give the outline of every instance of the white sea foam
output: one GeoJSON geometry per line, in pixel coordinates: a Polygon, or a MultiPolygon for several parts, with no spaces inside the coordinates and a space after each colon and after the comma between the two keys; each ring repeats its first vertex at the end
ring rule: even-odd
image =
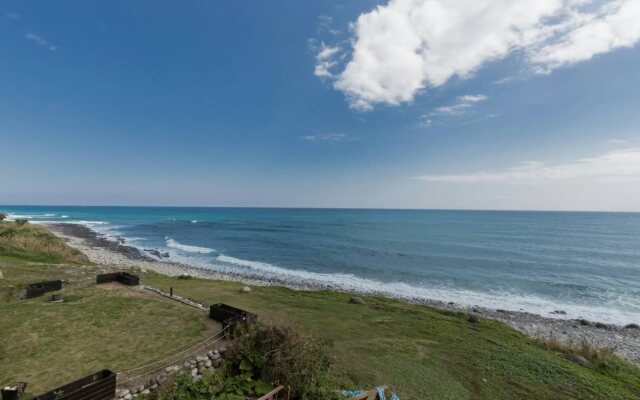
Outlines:
{"type": "Polygon", "coordinates": [[[62,215],[61,218],[67,218],[70,216],[66,215],[62,215]]]}
{"type": "Polygon", "coordinates": [[[167,247],[190,253],[209,254],[215,252],[215,249],[204,247],[188,245],[180,243],[168,237],[165,237],[167,247]]]}
{"type": "Polygon", "coordinates": [[[194,224],[198,223],[200,221],[196,220],[191,220],[190,222],[194,224]]]}
{"type": "Polygon", "coordinates": [[[315,283],[323,285],[328,285],[345,290],[367,293],[385,294],[406,299],[415,299],[432,300],[455,303],[470,306],[477,305],[489,308],[517,311],[523,310],[554,318],[583,318],[611,323],[624,324],[640,320],[640,312],[625,311],[605,305],[583,304],[576,302],[566,302],[560,303],[551,299],[538,296],[508,291],[477,291],[444,286],[436,287],[422,286],[396,281],[384,282],[343,273],[322,273],[297,269],[282,268],[268,263],[241,259],[221,254],[216,258],[219,262],[229,265],[238,272],[254,274],[259,276],[279,278],[294,283],[304,284],[315,283]],[[567,315],[550,314],[552,310],[563,309],[567,315]]]}

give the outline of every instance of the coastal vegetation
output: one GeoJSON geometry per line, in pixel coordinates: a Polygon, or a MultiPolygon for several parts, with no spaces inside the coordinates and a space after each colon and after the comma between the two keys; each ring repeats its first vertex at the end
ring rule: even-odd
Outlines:
{"type": "Polygon", "coordinates": [[[26,223],[27,220],[16,220],[15,222],[5,221],[0,221],[0,255],[7,256],[12,256],[31,261],[50,263],[60,263],[81,264],[89,262],[86,256],[79,251],[67,245],[64,240],[58,237],[42,226],[26,223]]]}
{"type": "MultiPolygon", "coordinates": [[[[629,399],[640,397],[640,370],[609,351],[594,349],[586,344],[572,345],[554,341],[532,339],[497,321],[376,296],[362,296],[355,302],[350,294],[333,291],[297,291],[275,286],[255,286],[246,291],[241,283],[162,275],[151,271],[137,270],[144,284],[205,303],[227,303],[256,313],[264,325],[240,343],[227,378],[240,376],[243,359],[252,379],[271,383],[295,376],[295,372],[308,367],[318,377],[297,388],[302,395],[307,390],[370,388],[382,384],[389,385],[403,399],[629,399]],[[259,354],[263,352],[274,354],[315,354],[305,361],[284,356],[278,364],[261,364],[259,354]],[[266,336],[281,339],[267,349],[263,343],[266,336]]],[[[0,384],[18,380],[29,381],[28,394],[34,395],[103,368],[119,371],[138,366],[160,355],[171,355],[174,349],[196,343],[216,328],[204,313],[169,300],[117,285],[94,286],[95,274],[103,267],[81,262],[84,258],[43,228],[29,224],[19,227],[8,221],[0,225],[0,305],[0,384]],[[20,300],[25,284],[49,279],[65,279],[65,303],[53,304],[43,298],[20,300]]],[[[166,388],[169,398],[171,391],[187,383],[178,380],[166,388]]]]}

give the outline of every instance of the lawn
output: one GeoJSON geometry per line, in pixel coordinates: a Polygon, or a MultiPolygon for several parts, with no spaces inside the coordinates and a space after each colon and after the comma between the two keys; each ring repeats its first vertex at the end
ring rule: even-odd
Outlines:
{"type": "Polygon", "coordinates": [[[0,283],[0,317],[0,384],[18,380],[29,382],[27,395],[35,395],[104,368],[119,371],[140,365],[161,355],[171,355],[174,349],[196,342],[202,337],[220,328],[209,319],[206,314],[169,300],[115,284],[97,286],[93,284],[95,275],[92,267],[53,265],[26,262],[8,257],[0,257],[0,268],[5,278],[0,283]],[[71,281],[63,290],[66,302],[59,304],[50,303],[48,295],[28,300],[17,300],[17,291],[8,286],[21,287],[25,281],[39,281],[56,277],[71,281]]]}

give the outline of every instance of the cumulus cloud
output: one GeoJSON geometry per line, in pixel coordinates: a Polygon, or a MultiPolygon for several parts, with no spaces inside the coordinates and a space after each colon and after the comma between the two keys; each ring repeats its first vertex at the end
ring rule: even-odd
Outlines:
{"type": "Polygon", "coordinates": [[[58,47],[54,45],[53,45],[41,37],[35,34],[28,32],[25,34],[25,38],[37,44],[46,48],[51,51],[56,51],[58,47]]]}
{"type": "Polygon", "coordinates": [[[302,139],[312,142],[340,142],[345,141],[350,139],[350,136],[340,133],[328,133],[324,134],[310,135],[302,136],[302,139]]]}
{"type": "MultiPolygon", "coordinates": [[[[526,64],[536,73],[548,73],[557,68],[574,64],[621,47],[633,47],[640,38],[640,0],[633,0],[391,0],[360,16],[352,25],[352,45],[349,51],[350,59],[335,76],[334,87],[345,93],[354,109],[368,110],[377,104],[395,105],[412,101],[416,94],[428,88],[442,85],[454,77],[464,79],[469,77],[485,63],[503,58],[515,52],[523,53],[526,64]]],[[[325,76],[326,68],[319,66],[320,76],[325,76]]],[[[317,58],[318,65],[326,60],[317,58]]]]}
{"type": "Polygon", "coordinates": [[[425,175],[414,178],[430,182],[485,183],[525,184],[533,184],[557,181],[600,178],[640,178],[640,148],[630,148],[603,154],[597,157],[581,159],[565,164],[548,165],[535,161],[531,161],[499,171],[483,171],[459,174],[445,175],[425,175]]]}

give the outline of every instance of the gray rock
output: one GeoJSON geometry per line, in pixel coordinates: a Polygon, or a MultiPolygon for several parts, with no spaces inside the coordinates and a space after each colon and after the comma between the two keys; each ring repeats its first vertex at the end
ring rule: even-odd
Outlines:
{"type": "Polygon", "coordinates": [[[205,367],[207,367],[207,368],[212,366],[212,362],[211,360],[207,360],[209,361],[205,362],[205,367]]]}
{"type": "Polygon", "coordinates": [[[213,351],[209,351],[207,354],[207,355],[209,358],[213,358],[214,353],[213,351]]]}
{"type": "Polygon", "coordinates": [[[217,368],[221,365],[222,361],[221,359],[215,359],[217,360],[213,360],[212,365],[213,367],[217,368]]]}
{"type": "Polygon", "coordinates": [[[183,366],[184,368],[188,368],[190,367],[190,363],[188,362],[184,362],[183,366]]]}
{"type": "Polygon", "coordinates": [[[158,384],[161,384],[167,381],[168,378],[166,373],[160,373],[157,377],[156,382],[157,380],[158,384]]]}
{"type": "Polygon", "coordinates": [[[640,325],[633,323],[629,324],[624,327],[627,329],[640,329],[640,325]]]}
{"type": "Polygon", "coordinates": [[[212,360],[217,360],[221,358],[221,355],[218,353],[214,353],[213,358],[212,356],[212,360]]]}
{"type": "Polygon", "coordinates": [[[142,395],[148,395],[150,394],[150,390],[148,389],[146,389],[142,391],[141,394],[142,395]]]}
{"type": "Polygon", "coordinates": [[[129,393],[125,395],[124,398],[126,400],[131,400],[133,396],[129,393]]]}
{"type": "Polygon", "coordinates": [[[191,359],[190,361],[189,359],[189,363],[193,365],[194,364],[196,364],[196,360],[195,359],[191,359]]]}
{"type": "Polygon", "coordinates": [[[191,375],[194,376],[196,376],[198,374],[198,370],[197,368],[193,368],[191,371],[191,375]]]}
{"type": "Polygon", "coordinates": [[[169,373],[173,372],[175,368],[173,367],[175,366],[169,366],[165,368],[165,372],[169,373]]]}
{"type": "Polygon", "coordinates": [[[469,314],[468,321],[471,323],[478,323],[480,322],[480,318],[477,316],[473,314],[471,314],[470,316],[469,314]]]}
{"type": "Polygon", "coordinates": [[[587,359],[581,356],[573,354],[566,354],[565,358],[570,361],[585,367],[590,366],[591,364],[587,359]]]}
{"type": "Polygon", "coordinates": [[[214,353],[218,353],[223,354],[226,352],[227,352],[227,348],[223,346],[218,349],[219,350],[214,351],[214,353]]]}
{"type": "Polygon", "coordinates": [[[136,398],[139,397],[138,393],[136,393],[132,395],[132,398],[136,398]]]}
{"type": "Polygon", "coordinates": [[[120,397],[125,397],[126,395],[130,393],[131,392],[127,389],[118,389],[116,393],[117,397],[122,398],[120,397]]]}
{"type": "Polygon", "coordinates": [[[360,297],[355,296],[357,297],[352,297],[349,299],[349,303],[352,304],[364,304],[364,300],[360,297]]]}
{"type": "Polygon", "coordinates": [[[585,319],[581,319],[577,320],[580,325],[587,326],[594,326],[594,324],[592,322],[585,319]]]}
{"type": "Polygon", "coordinates": [[[240,289],[240,292],[246,293],[251,292],[251,288],[249,286],[245,286],[240,289]]]}
{"type": "Polygon", "coordinates": [[[562,310],[555,310],[550,313],[560,315],[565,315],[567,314],[566,311],[562,310]]]}
{"type": "Polygon", "coordinates": [[[207,357],[202,356],[198,356],[197,358],[196,356],[196,361],[198,362],[202,362],[206,361],[206,359],[207,357]]]}
{"type": "Polygon", "coordinates": [[[596,328],[610,330],[612,329],[612,326],[609,325],[604,323],[598,322],[596,322],[595,325],[596,328]]]}

